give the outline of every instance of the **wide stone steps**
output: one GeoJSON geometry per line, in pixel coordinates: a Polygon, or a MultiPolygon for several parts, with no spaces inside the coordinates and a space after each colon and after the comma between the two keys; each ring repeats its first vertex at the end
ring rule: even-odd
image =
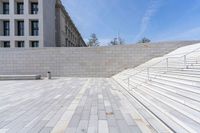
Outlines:
{"type": "MultiPolygon", "coordinates": [[[[195,69],[196,67],[196,69],[200,67],[200,65],[198,64],[188,64],[188,62],[185,66],[185,64],[169,64],[169,67],[176,68],[176,67],[181,68],[188,68],[195,69]]],[[[165,67],[166,67],[166,66],[165,65],[165,67]]]]}
{"type": "MultiPolygon", "coordinates": [[[[139,88],[134,91],[136,91],[140,92],[142,94],[146,94],[150,97],[148,97],[152,102],[161,103],[159,104],[161,105],[157,104],[164,109],[166,110],[164,111],[171,113],[171,111],[176,112],[176,114],[182,115],[185,118],[183,119],[188,119],[192,125],[195,125],[195,128],[199,129],[197,131],[200,129],[199,120],[197,117],[199,116],[199,113],[198,113],[194,111],[192,111],[192,109],[187,108],[187,107],[176,102],[164,96],[159,94],[160,93],[156,93],[144,87],[139,87],[139,88]],[[169,108],[166,108],[167,107],[169,108]]],[[[189,124],[187,120],[185,123],[189,124]]],[[[176,118],[179,119],[181,122],[181,118],[176,118]]]]}
{"type": "Polygon", "coordinates": [[[195,131],[198,131],[200,127],[199,124],[200,121],[199,118],[197,118],[200,114],[199,115],[199,111],[197,111],[186,106],[178,102],[177,102],[170,98],[165,95],[162,95],[165,93],[159,93],[159,90],[155,91],[153,87],[151,88],[149,87],[147,88],[148,85],[146,83],[146,87],[143,83],[141,86],[141,84],[142,82],[137,81],[133,79],[129,82],[134,86],[136,85],[138,87],[134,89],[131,91],[136,91],[141,95],[153,102],[161,108],[166,112],[171,113],[168,115],[172,117],[169,119],[173,119],[174,116],[179,122],[183,120],[184,120],[183,125],[190,127],[191,127],[190,123],[191,124],[192,123],[192,129],[195,129],[195,131]],[[176,118],[176,116],[179,116],[179,118],[176,118]],[[170,112],[173,111],[173,113],[170,112]],[[140,85],[138,85],[139,83],[140,85]]]}
{"type": "Polygon", "coordinates": [[[165,101],[165,103],[162,102],[167,99],[160,100],[158,99],[163,97],[158,97],[158,95],[152,94],[150,96],[149,91],[140,89],[136,89],[135,91],[136,91],[141,95],[146,97],[146,99],[147,99],[154,104],[158,105],[161,109],[160,110],[164,111],[168,117],[170,117],[172,119],[176,119],[176,122],[184,127],[191,132],[199,131],[200,130],[200,126],[199,123],[195,121],[186,115],[176,110],[179,106],[177,108],[173,108],[173,102],[171,106],[167,105],[165,101]]]}
{"type": "MultiPolygon", "coordinates": [[[[169,73],[163,74],[159,74],[154,73],[154,76],[157,76],[157,78],[152,78],[152,81],[147,81],[147,73],[143,72],[131,78],[129,82],[133,88],[132,92],[133,91],[136,91],[141,95],[148,99],[156,105],[159,105],[159,107],[163,111],[169,113],[168,115],[169,119],[175,119],[180,124],[185,127],[190,132],[195,132],[200,130],[200,118],[199,120],[200,112],[200,93],[196,93],[196,92],[200,92],[200,88],[198,88],[199,84],[199,78],[197,77],[192,77],[190,74],[190,77],[185,77],[185,75],[181,75],[167,74],[169,73]],[[190,88],[193,88],[192,93],[190,88]],[[168,84],[171,83],[170,85],[168,84]]],[[[125,80],[125,81],[127,85],[128,80],[125,80]]],[[[142,101],[141,98],[140,101],[142,101]]],[[[175,129],[175,127],[172,128],[175,129]]],[[[185,131],[180,131],[183,132],[185,131]]]]}
{"type": "Polygon", "coordinates": [[[184,74],[188,74],[192,76],[198,76],[199,78],[200,74],[200,71],[196,71],[195,69],[193,70],[186,70],[182,69],[184,70],[174,70],[167,73],[171,73],[184,74]]]}
{"type": "Polygon", "coordinates": [[[182,69],[183,71],[196,72],[200,73],[200,69],[182,69]]]}
{"type": "Polygon", "coordinates": [[[192,46],[188,48],[181,48],[161,58],[153,62],[153,60],[143,64],[137,67],[137,69],[130,69],[127,71],[122,72],[114,77],[124,88],[128,92],[153,114],[159,118],[159,120],[169,127],[174,132],[182,133],[187,132],[198,133],[200,130],[200,52],[199,45],[198,47],[192,46]],[[184,57],[186,54],[186,64],[184,61],[184,57]],[[198,51],[195,49],[199,49],[198,51]]]}
{"type": "MultiPolygon", "coordinates": [[[[193,129],[198,130],[200,129],[200,124],[199,126],[200,120],[199,118],[197,118],[200,114],[199,112],[188,107],[175,101],[171,99],[166,96],[162,95],[162,94],[151,89],[149,87],[147,88],[142,85],[132,90],[136,91],[147,98],[152,102],[153,102],[163,109],[167,112],[168,112],[174,117],[180,121],[184,120],[183,122],[186,126],[192,124],[193,128],[193,129]],[[181,117],[177,117],[178,114],[178,116],[182,116],[181,117]],[[174,111],[173,112],[173,113],[170,112],[174,111]],[[177,114],[175,115],[173,114],[177,114]]],[[[137,84],[136,82],[132,82],[133,84],[137,84]]]]}
{"type": "Polygon", "coordinates": [[[182,76],[196,78],[200,78],[200,72],[199,74],[197,73],[191,73],[183,71],[168,71],[170,72],[167,72],[167,74],[176,75],[180,76],[178,75],[182,76]]]}
{"type": "Polygon", "coordinates": [[[151,86],[151,81],[149,84],[148,82],[146,83],[143,82],[138,79],[132,79],[131,82],[135,82],[133,83],[137,84],[137,88],[141,86],[143,86],[149,89],[150,90],[154,91],[163,95],[171,99],[175,100],[175,101],[187,106],[196,110],[200,111],[200,105],[198,101],[192,99],[181,95],[165,89],[163,89],[159,87],[152,85],[151,86]]]}
{"type": "MultiPolygon", "coordinates": [[[[161,133],[161,132],[164,133],[169,133],[174,132],[162,122],[153,114],[152,113],[151,111],[144,107],[144,105],[139,101],[135,98],[134,98],[130,92],[124,89],[118,85],[118,87],[115,87],[124,95],[125,95],[130,102],[139,113],[150,125],[152,129],[156,132],[161,133]]],[[[119,84],[119,82],[115,82],[115,79],[114,81],[113,79],[114,83],[119,84]]]]}
{"type": "MultiPolygon", "coordinates": [[[[198,103],[198,106],[199,104],[200,100],[200,95],[196,93],[191,92],[186,90],[180,89],[182,88],[175,87],[165,84],[154,81],[153,82],[152,80],[150,85],[152,85],[156,87],[158,87],[164,90],[167,90],[169,94],[171,92],[172,92],[179,95],[189,98],[192,100],[195,100],[192,102],[197,101],[198,103]]],[[[200,107],[200,106],[199,106],[197,107],[200,107]]]]}
{"type": "MultiPolygon", "coordinates": [[[[165,83],[172,86],[180,88],[193,92],[200,94],[200,89],[196,84],[192,84],[189,82],[185,80],[185,83],[184,80],[181,80],[181,83],[180,80],[176,79],[169,78],[165,78],[158,76],[156,78],[154,77],[151,78],[152,81],[157,81],[163,83],[165,83]]],[[[139,77],[146,79],[144,80],[148,80],[147,76],[145,75],[147,74],[140,74],[136,76],[141,76],[139,77]]]]}
{"type": "MultiPolygon", "coordinates": [[[[176,117],[177,116],[172,113],[176,113],[175,110],[170,107],[169,107],[161,102],[160,102],[154,98],[153,98],[146,93],[141,91],[142,90],[134,89],[132,91],[127,89],[127,85],[125,89],[129,91],[132,95],[134,97],[137,99],[147,108],[154,114],[163,122],[169,126],[175,132],[186,133],[190,132],[194,132],[196,131],[187,124],[188,123],[182,122],[183,119],[180,119],[182,120],[176,118],[176,117]]],[[[182,115],[178,113],[177,113],[180,117],[182,115]]],[[[186,119],[185,117],[183,118],[186,119]]],[[[195,125],[197,126],[196,123],[195,125]]],[[[188,119],[187,120],[188,122],[188,119]]]]}
{"type": "MultiPolygon", "coordinates": [[[[198,78],[200,77],[200,69],[193,69],[177,68],[169,68],[167,72],[167,68],[163,67],[152,67],[148,70],[150,70],[150,73],[154,73],[158,74],[159,73],[164,73],[164,71],[166,75],[167,74],[176,73],[173,75],[182,76],[188,76],[185,78],[189,77],[198,78]]],[[[124,77],[124,79],[128,78],[127,76],[135,75],[138,72],[132,71],[128,72],[130,73],[122,73],[119,75],[117,75],[117,77],[123,79],[124,77]]],[[[147,72],[147,68],[145,71],[145,69],[140,73],[144,73],[147,72]]]]}
{"type": "Polygon", "coordinates": [[[200,83],[200,78],[198,78],[191,76],[184,76],[173,74],[168,74],[168,72],[164,73],[157,73],[153,72],[153,74],[151,71],[150,75],[153,76],[159,76],[165,78],[170,78],[178,80],[181,82],[182,81],[187,81],[188,84],[192,84],[192,85],[196,84],[199,85],[200,83]]]}
{"type": "Polygon", "coordinates": [[[180,73],[173,73],[173,70],[171,73],[170,71],[163,74],[170,77],[176,77],[184,79],[189,80],[200,82],[200,74],[199,76],[197,75],[187,74],[179,72],[180,73]]]}
{"type": "Polygon", "coordinates": [[[191,132],[189,131],[191,130],[188,130],[186,126],[182,126],[177,119],[173,117],[173,120],[170,114],[158,106],[158,104],[156,103],[151,102],[146,95],[142,95],[136,91],[133,91],[132,93],[134,97],[135,97],[140,101],[141,101],[143,105],[144,105],[155,114],[164,122],[167,123],[170,128],[174,130],[174,132],[187,133],[191,132]]]}
{"type": "MultiPolygon", "coordinates": [[[[198,76],[199,75],[195,75],[184,73],[183,72],[185,71],[178,71],[180,72],[174,71],[169,71],[171,70],[164,72],[150,71],[150,76],[153,75],[151,76],[156,76],[158,75],[163,77],[172,78],[187,80],[191,82],[200,82],[200,75],[198,76]]],[[[141,72],[144,74],[147,76],[147,73],[145,72],[141,72]]]]}
{"type": "Polygon", "coordinates": [[[192,60],[194,61],[187,61],[187,64],[200,64],[200,62],[196,60],[192,60]]]}
{"type": "MultiPolygon", "coordinates": [[[[140,103],[138,104],[147,110],[150,110],[148,111],[151,115],[152,116],[153,116],[160,120],[156,122],[154,122],[152,126],[155,125],[163,125],[159,128],[166,128],[162,126],[164,125],[166,126],[171,130],[173,131],[171,132],[178,132],[176,131],[183,133],[188,133],[190,132],[179,124],[177,123],[172,119],[166,116],[166,115],[165,111],[161,110],[162,111],[158,110],[161,108],[155,104],[153,104],[147,99],[145,97],[134,91],[131,91],[127,89],[128,86],[123,81],[119,80],[116,78],[115,77],[116,82],[120,84],[126,92],[127,91],[132,97],[132,99],[135,99],[140,103]],[[163,124],[160,124],[161,123],[163,124]]],[[[144,113],[146,112],[140,112],[141,114],[147,118],[149,117],[144,113]]]]}
{"type": "MultiPolygon", "coordinates": [[[[168,67],[175,68],[190,68],[188,69],[192,68],[190,69],[200,68],[200,62],[186,62],[186,64],[183,62],[170,62],[169,60],[168,67]]],[[[167,63],[164,63],[156,65],[158,67],[165,67],[166,68],[167,67],[167,63]]]]}
{"type": "MultiPolygon", "coordinates": [[[[133,82],[138,85],[140,86],[138,87],[143,86],[149,89],[150,90],[154,91],[171,99],[172,99],[177,102],[184,105],[196,110],[200,111],[200,105],[199,101],[196,101],[196,99],[193,99],[187,96],[187,97],[183,95],[182,95],[179,93],[173,92],[173,91],[168,89],[167,87],[163,89],[163,86],[162,88],[154,85],[152,85],[151,81],[149,84],[148,82],[146,83],[143,82],[138,79],[136,79],[138,80],[134,79],[130,81],[133,82]]],[[[188,94],[188,92],[185,93],[188,94]]],[[[199,94],[198,96],[200,96],[199,94]]]]}
{"type": "MultiPolygon", "coordinates": [[[[182,64],[170,64],[169,67],[170,68],[185,69],[199,69],[200,67],[200,65],[195,65],[187,64],[186,66],[182,64]]],[[[166,66],[163,67],[164,66],[159,66],[161,67],[166,68],[166,66]]]]}

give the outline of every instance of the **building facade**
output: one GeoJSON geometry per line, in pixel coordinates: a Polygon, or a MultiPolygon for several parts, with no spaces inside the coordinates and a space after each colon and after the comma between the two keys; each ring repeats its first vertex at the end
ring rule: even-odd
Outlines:
{"type": "Polygon", "coordinates": [[[76,27],[62,4],[60,0],[0,0],[0,47],[9,48],[19,48],[42,47],[82,47],[86,45],[76,27]]]}

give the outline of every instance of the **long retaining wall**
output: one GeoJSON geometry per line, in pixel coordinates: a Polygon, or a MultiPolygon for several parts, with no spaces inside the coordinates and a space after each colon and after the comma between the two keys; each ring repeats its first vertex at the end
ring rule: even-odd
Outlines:
{"type": "Polygon", "coordinates": [[[46,76],[47,71],[51,71],[53,76],[64,77],[109,77],[122,71],[128,68],[132,68],[137,66],[155,57],[161,56],[166,54],[180,47],[188,45],[198,43],[194,41],[186,41],[184,42],[168,42],[162,43],[142,44],[123,46],[94,47],[86,48],[54,48],[20,49],[13,48],[9,49],[0,49],[0,75],[16,75],[39,74],[46,76]]]}

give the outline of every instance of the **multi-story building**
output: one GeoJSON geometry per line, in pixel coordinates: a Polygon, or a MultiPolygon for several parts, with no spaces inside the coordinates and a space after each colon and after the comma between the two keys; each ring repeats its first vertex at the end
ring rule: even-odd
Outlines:
{"type": "Polygon", "coordinates": [[[86,45],[79,32],[62,4],[60,0],[0,0],[0,47],[22,48],[23,47],[27,48],[30,47],[82,47],[86,45]]]}

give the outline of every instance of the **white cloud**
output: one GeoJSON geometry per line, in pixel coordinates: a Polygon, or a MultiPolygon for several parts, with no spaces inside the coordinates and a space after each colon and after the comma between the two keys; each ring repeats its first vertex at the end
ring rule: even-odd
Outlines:
{"type": "Polygon", "coordinates": [[[135,39],[136,40],[137,40],[144,34],[147,29],[152,18],[156,13],[160,7],[161,5],[162,0],[150,0],[150,3],[141,21],[140,30],[135,39]]]}

